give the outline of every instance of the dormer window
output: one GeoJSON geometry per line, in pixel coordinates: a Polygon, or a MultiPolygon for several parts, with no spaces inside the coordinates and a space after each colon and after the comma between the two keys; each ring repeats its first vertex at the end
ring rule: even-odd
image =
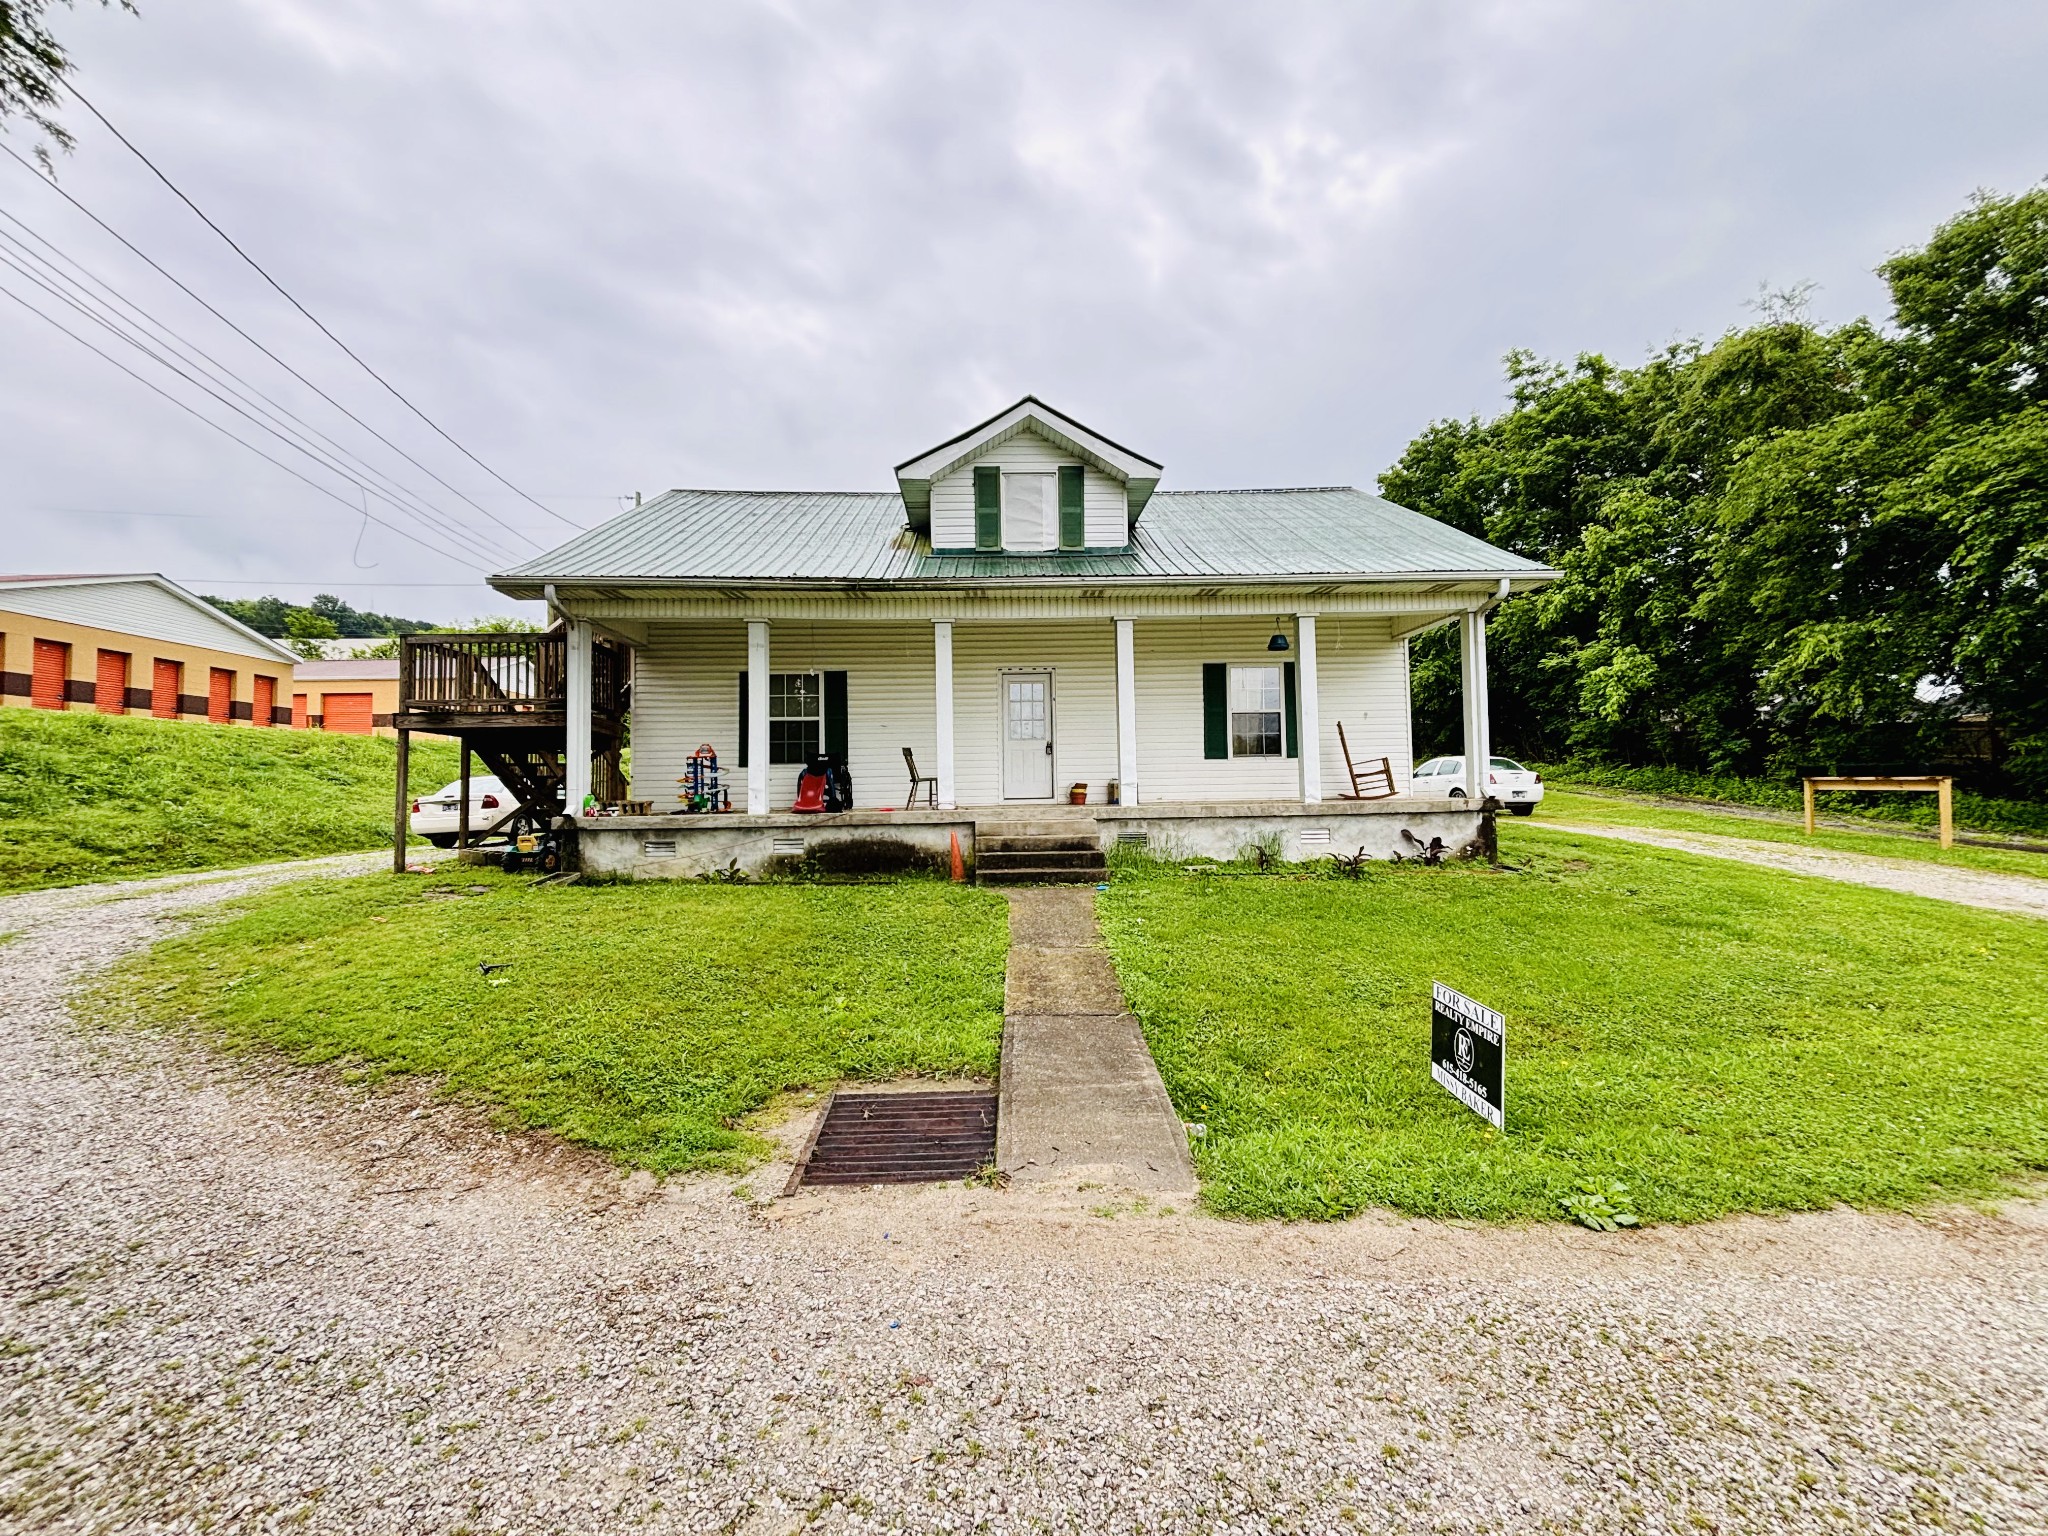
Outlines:
{"type": "Polygon", "coordinates": [[[986,465],[973,467],[976,552],[1078,550],[1087,548],[1085,509],[1085,471],[1082,465],[1062,465],[1053,470],[1015,469],[986,465]]]}
{"type": "Polygon", "coordinates": [[[1129,549],[1140,513],[1158,483],[1160,467],[1028,397],[1006,412],[896,468],[909,529],[928,538],[936,553],[998,553],[1097,552],[1129,549]]]}

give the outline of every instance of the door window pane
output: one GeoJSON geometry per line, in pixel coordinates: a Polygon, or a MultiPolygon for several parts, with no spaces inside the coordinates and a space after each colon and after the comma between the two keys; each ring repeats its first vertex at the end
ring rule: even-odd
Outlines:
{"type": "Polygon", "coordinates": [[[1013,679],[1007,681],[1007,732],[1009,739],[1019,741],[1045,740],[1047,736],[1046,688],[1042,679],[1013,679]]]}

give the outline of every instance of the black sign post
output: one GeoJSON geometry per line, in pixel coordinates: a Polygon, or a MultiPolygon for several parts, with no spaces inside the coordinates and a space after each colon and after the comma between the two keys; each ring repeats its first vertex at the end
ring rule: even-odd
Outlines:
{"type": "Polygon", "coordinates": [[[1504,1017],[1441,983],[1433,983],[1431,1074],[1434,1080],[1475,1113],[1504,1130],[1504,1067],[1505,1045],[1504,1017]]]}

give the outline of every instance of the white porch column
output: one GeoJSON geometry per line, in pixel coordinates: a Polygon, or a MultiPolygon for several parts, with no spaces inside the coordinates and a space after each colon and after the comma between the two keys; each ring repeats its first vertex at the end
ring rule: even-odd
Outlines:
{"type": "Polygon", "coordinates": [[[588,621],[570,618],[566,627],[567,648],[565,702],[566,730],[564,771],[565,813],[578,817],[592,788],[593,634],[588,621]]]}
{"type": "Polygon", "coordinates": [[[1464,708],[1465,793],[1476,803],[1487,793],[1487,773],[1490,762],[1490,727],[1485,640],[1486,621],[1484,612],[1470,610],[1461,616],[1461,690],[1464,708]]]}
{"type": "Polygon", "coordinates": [[[770,650],[768,621],[747,622],[747,657],[748,679],[746,812],[750,815],[766,815],[769,811],[769,734],[770,650]]]}
{"type": "Polygon", "coordinates": [[[956,805],[954,722],[953,622],[949,620],[934,620],[935,708],[936,761],[933,770],[937,780],[937,796],[940,809],[953,809],[956,805]]]}
{"type": "Polygon", "coordinates": [[[1114,619],[1116,700],[1117,754],[1121,804],[1134,807],[1140,803],[1135,686],[1134,621],[1128,618],[1114,619]]]}
{"type": "Polygon", "coordinates": [[[1296,614],[1298,655],[1297,672],[1299,739],[1299,773],[1300,797],[1305,804],[1321,801],[1319,692],[1316,614],[1296,614]]]}

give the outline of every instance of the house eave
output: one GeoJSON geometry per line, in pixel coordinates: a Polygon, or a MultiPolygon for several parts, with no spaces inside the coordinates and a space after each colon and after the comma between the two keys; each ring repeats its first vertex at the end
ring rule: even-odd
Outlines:
{"type": "Polygon", "coordinates": [[[743,594],[753,592],[865,595],[907,592],[1002,592],[1098,589],[1177,591],[1218,588],[1291,590],[1425,585],[1467,587],[1495,592],[1506,581],[1511,596],[1555,581],[1562,573],[1548,567],[1513,571],[1470,570],[1345,573],[1315,572],[1192,576],[1165,580],[1156,575],[1122,576],[1106,575],[897,578],[885,580],[837,578],[661,578],[578,575],[491,577],[488,584],[508,598],[525,601],[544,600],[550,587],[566,597],[590,591],[624,591],[743,594]]]}

